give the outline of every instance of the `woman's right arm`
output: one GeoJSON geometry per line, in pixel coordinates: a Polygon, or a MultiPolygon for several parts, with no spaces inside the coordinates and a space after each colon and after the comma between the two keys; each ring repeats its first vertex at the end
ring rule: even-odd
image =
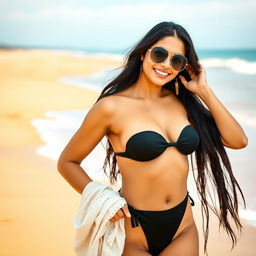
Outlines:
{"type": "Polygon", "coordinates": [[[88,112],[79,128],[72,137],[64,149],[59,158],[57,164],[57,168],[60,173],[66,180],[75,190],[81,194],[87,184],[93,180],[86,174],[86,173],[80,165],[83,160],[96,146],[106,134],[110,131],[110,127],[112,122],[113,115],[115,110],[114,106],[114,102],[108,97],[99,100],[88,112]]]}

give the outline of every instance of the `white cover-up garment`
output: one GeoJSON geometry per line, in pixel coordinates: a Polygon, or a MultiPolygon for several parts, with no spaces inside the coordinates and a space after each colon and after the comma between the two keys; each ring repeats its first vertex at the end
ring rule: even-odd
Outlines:
{"type": "Polygon", "coordinates": [[[120,196],[119,192],[113,190],[112,187],[105,185],[95,181],[90,181],[85,187],[82,193],[79,208],[76,215],[75,214],[73,225],[75,229],[74,248],[77,256],[121,256],[123,252],[125,237],[124,218],[119,219],[118,221],[112,222],[109,221],[116,213],[120,208],[127,204],[126,200],[120,196]]]}

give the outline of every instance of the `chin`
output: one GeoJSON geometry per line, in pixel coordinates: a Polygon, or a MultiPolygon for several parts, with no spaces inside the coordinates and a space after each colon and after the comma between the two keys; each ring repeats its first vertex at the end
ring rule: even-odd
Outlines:
{"type": "Polygon", "coordinates": [[[162,82],[160,79],[160,81],[157,79],[150,79],[153,84],[160,86],[162,86],[168,83],[174,79],[164,79],[162,82]]]}

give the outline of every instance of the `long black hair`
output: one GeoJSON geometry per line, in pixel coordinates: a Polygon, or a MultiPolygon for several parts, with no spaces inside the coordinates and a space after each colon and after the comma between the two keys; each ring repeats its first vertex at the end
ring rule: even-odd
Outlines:
{"type": "MultiPolygon", "coordinates": [[[[243,227],[239,219],[238,210],[238,200],[237,189],[242,197],[245,206],[245,200],[243,194],[239,185],[233,174],[230,162],[222,142],[220,133],[210,112],[202,103],[200,99],[194,94],[183,86],[180,86],[178,98],[182,103],[187,111],[189,120],[193,125],[199,134],[200,138],[200,143],[195,153],[195,159],[197,168],[193,168],[193,161],[191,156],[191,163],[198,194],[201,200],[201,206],[203,222],[204,244],[204,252],[207,253],[207,245],[209,230],[209,207],[216,214],[219,219],[219,226],[222,226],[232,240],[232,250],[237,242],[237,235],[232,227],[229,219],[229,215],[235,224],[238,231],[241,231],[243,227]],[[209,184],[213,186],[213,191],[217,194],[219,207],[213,206],[207,201],[206,197],[211,195],[208,189],[209,184]]],[[[167,36],[176,36],[183,41],[185,48],[185,55],[197,76],[199,72],[198,58],[191,39],[187,31],[181,26],[173,22],[161,22],[153,27],[126,55],[122,71],[118,76],[105,86],[96,102],[102,98],[122,91],[126,89],[136,82],[140,75],[141,55],[145,55],[146,51],[159,40],[167,36]]],[[[107,144],[107,155],[105,159],[103,168],[105,173],[107,164],[111,166],[109,177],[112,185],[117,180],[117,176],[120,172],[116,168],[116,158],[112,147],[108,139],[107,144]]],[[[174,79],[162,86],[170,90],[174,90],[174,79]]],[[[178,74],[185,76],[186,80],[191,80],[189,75],[185,69],[178,74]]],[[[178,79],[178,83],[182,82],[178,79]]]]}

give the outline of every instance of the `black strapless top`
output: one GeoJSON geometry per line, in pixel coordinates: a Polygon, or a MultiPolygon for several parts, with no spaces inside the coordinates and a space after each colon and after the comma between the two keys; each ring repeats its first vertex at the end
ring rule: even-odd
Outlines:
{"type": "Polygon", "coordinates": [[[200,140],[199,136],[197,132],[191,125],[186,125],[182,130],[178,138],[177,142],[167,142],[164,137],[160,134],[154,131],[142,131],[137,133],[130,137],[126,144],[126,152],[116,152],[115,155],[128,158],[139,161],[149,161],[156,158],[162,154],[167,148],[167,147],[174,146],[183,154],[186,155],[190,154],[195,151],[199,144],[200,140]]]}

